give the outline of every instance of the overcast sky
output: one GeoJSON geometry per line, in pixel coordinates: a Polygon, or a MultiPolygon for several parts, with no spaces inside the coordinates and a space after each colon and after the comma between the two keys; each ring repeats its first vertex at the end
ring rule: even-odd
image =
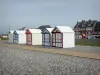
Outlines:
{"type": "Polygon", "coordinates": [[[49,24],[53,27],[59,25],[67,25],[73,27],[75,26],[73,25],[75,25],[77,21],[93,19],[94,20],[100,20],[100,0],[0,0],[0,33],[3,32],[7,32],[9,29],[9,24],[11,27],[11,29],[17,29],[23,27],[28,27],[35,28],[41,25],[45,24],[49,24]]]}

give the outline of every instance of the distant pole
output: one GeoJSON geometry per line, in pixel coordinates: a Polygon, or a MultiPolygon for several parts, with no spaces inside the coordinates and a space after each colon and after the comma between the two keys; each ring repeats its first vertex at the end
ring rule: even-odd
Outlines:
{"type": "Polygon", "coordinates": [[[9,32],[10,30],[10,23],[9,25],[9,32]]]}

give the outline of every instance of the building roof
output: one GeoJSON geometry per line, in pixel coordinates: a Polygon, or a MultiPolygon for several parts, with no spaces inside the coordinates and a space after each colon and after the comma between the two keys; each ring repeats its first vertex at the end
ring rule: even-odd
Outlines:
{"type": "Polygon", "coordinates": [[[45,28],[51,33],[54,28],[45,28]]]}
{"type": "Polygon", "coordinates": [[[82,20],[84,21],[78,22],[77,23],[74,28],[81,28],[92,27],[96,24],[97,20],[90,20],[86,21],[82,20]]]}
{"type": "Polygon", "coordinates": [[[100,31],[100,22],[97,22],[95,26],[94,32],[95,31],[100,31]]]}
{"type": "Polygon", "coordinates": [[[25,30],[15,30],[17,31],[13,31],[16,32],[18,34],[25,34],[25,30]]]}
{"type": "Polygon", "coordinates": [[[74,32],[71,27],[67,26],[56,26],[56,28],[58,28],[61,32],[65,33],[66,32],[74,32]]]}
{"type": "Polygon", "coordinates": [[[28,30],[32,33],[41,33],[42,32],[41,29],[30,29],[28,30]]]}

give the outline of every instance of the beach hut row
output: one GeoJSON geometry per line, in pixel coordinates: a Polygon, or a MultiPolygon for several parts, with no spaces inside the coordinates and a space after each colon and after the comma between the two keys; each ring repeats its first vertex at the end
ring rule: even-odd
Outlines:
{"type": "Polygon", "coordinates": [[[54,28],[46,28],[42,31],[39,29],[33,29],[19,30],[14,30],[16,31],[11,30],[8,35],[9,39],[9,43],[25,44],[30,45],[42,45],[44,47],[53,47],[66,48],[70,48],[75,47],[75,36],[74,32],[71,27],[67,26],[57,26],[54,28]]]}

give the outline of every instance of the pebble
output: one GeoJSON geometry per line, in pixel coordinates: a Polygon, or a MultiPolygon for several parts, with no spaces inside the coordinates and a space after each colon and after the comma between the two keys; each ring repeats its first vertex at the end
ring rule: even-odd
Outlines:
{"type": "Polygon", "coordinates": [[[16,49],[10,48],[9,49],[5,47],[4,49],[4,47],[0,47],[0,71],[6,75],[11,75],[8,73],[11,73],[13,75],[100,75],[100,60],[89,59],[87,58],[82,58],[70,56],[66,56],[62,55],[49,53],[41,52],[26,50],[17,49],[16,47],[16,49]]]}

